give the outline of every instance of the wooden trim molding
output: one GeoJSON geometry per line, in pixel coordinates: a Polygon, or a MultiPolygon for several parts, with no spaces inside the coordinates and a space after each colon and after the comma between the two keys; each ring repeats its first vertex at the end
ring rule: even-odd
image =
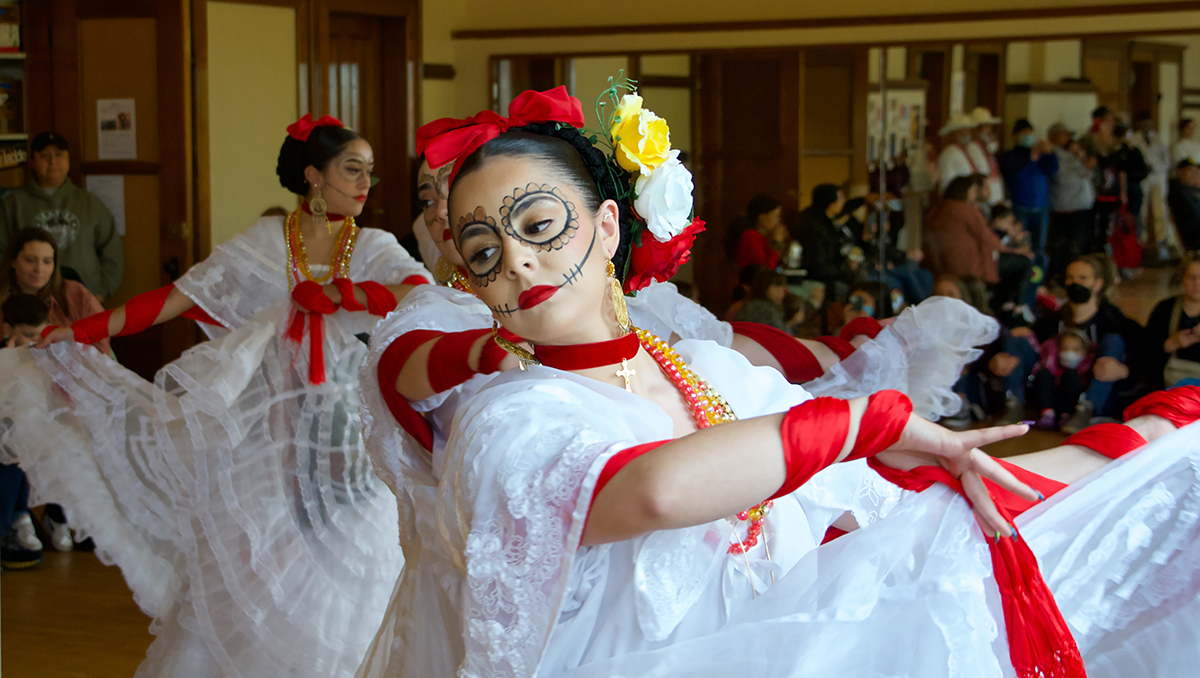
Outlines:
{"type": "MultiPolygon", "coordinates": [[[[887,80],[887,90],[924,91],[928,89],[928,82],[920,79],[912,80],[887,80]]],[[[870,83],[869,91],[874,92],[878,92],[880,88],[879,83],[870,83]]]]}
{"type": "Polygon", "coordinates": [[[452,64],[434,63],[424,63],[422,66],[422,78],[430,80],[453,80],[456,75],[456,70],[452,64]]]}
{"type": "Polygon", "coordinates": [[[103,174],[136,175],[156,175],[162,172],[162,163],[150,161],[122,160],[103,160],[101,161],[86,161],[79,163],[80,173],[84,175],[103,174]]]}
{"type": "Polygon", "coordinates": [[[1020,83],[1007,85],[1006,92],[1010,94],[1036,92],[1071,93],[1093,93],[1098,91],[1095,85],[1090,82],[1062,82],[1052,83],[1020,83]]]}
{"type": "Polygon", "coordinates": [[[1188,0],[1172,2],[1148,2],[1082,7],[1048,7],[1044,8],[971,12],[905,14],[882,16],[861,16],[721,22],[542,27],[536,28],[478,29],[455,30],[450,33],[453,40],[465,40],[552,37],[605,36],[609,35],[784,30],[953,23],[1015,20],[1024,21],[1042,19],[1195,11],[1200,10],[1200,1],[1188,0]]]}
{"type": "Polygon", "coordinates": [[[640,74],[636,79],[639,87],[650,87],[673,88],[689,89],[693,87],[693,79],[689,76],[677,76],[643,75],[640,74]]]}

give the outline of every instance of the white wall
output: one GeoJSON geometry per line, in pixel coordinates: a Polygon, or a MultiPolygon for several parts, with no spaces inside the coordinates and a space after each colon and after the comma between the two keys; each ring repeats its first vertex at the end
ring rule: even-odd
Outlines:
{"type": "Polygon", "coordinates": [[[211,245],[216,246],[254,223],[265,209],[278,205],[290,209],[296,206],[296,197],[281,187],[275,172],[279,150],[286,135],[286,127],[298,118],[298,80],[295,35],[296,23],[295,8],[211,1],[207,5],[208,37],[208,85],[211,224],[211,245]]]}

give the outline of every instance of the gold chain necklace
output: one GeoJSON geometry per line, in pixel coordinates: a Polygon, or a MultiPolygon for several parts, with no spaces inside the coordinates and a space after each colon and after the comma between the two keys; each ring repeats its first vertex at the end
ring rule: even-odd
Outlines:
{"type": "Polygon", "coordinates": [[[336,245],[332,253],[328,271],[324,275],[314,276],[310,270],[302,232],[299,223],[300,208],[298,208],[289,215],[285,225],[285,231],[288,260],[288,272],[289,290],[303,278],[323,285],[333,277],[347,277],[349,272],[349,263],[353,253],[359,231],[352,217],[346,218],[339,232],[336,245]]]}

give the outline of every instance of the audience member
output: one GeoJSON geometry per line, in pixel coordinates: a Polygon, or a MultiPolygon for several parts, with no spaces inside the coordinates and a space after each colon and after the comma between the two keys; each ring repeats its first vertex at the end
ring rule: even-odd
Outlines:
{"type": "Polygon", "coordinates": [[[978,172],[987,175],[986,187],[979,198],[990,207],[1005,201],[1004,181],[995,154],[999,149],[999,144],[994,127],[1002,121],[995,117],[984,107],[980,106],[973,110],[970,117],[974,125],[972,135],[973,143],[966,148],[978,172]]]}
{"type": "Polygon", "coordinates": [[[783,304],[784,330],[796,337],[804,337],[804,330],[810,319],[815,313],[816,309],[809,301],[798,295],[789,292],[784,296],[783,304]]]}
{"type": "Polygon", "coordinates": [[[788,292],[786,277],[773,269],[760,268],[756,273],[751,284],[749,296],[736,312],[735,320],[763,324],[788,332],[785,322],[783,303],[788,292]]]}
{"type": "Polygon", "coordinates": [[[1139,215],[1139,221],[1149,236],[1148,241],[1161,250],[1176,242],[1166,225],[1168,179],[1172,167],[1170,150],[1153,127],[1152,116],[1146,111],[1135,117],[1133,133],[1130,144],[1141,153],[1147,164],[1149,173],[1140,186],[1145,199],[1139,215]]]}
{"type": "Polygon", "coordinates": [[[1059,169],[1058,158],[1049,142],[1038,139],[1030,122],[1023,118],[1014,123],[1013,133],[1017,145],[1000,155],[998,161],[1006,183],[1016,218],[1030,234],[1035,263],[1044,271],[1049,267],[1046,248],[1049,226],[1049,182],[1059,169]]]}
{"type": "Polygon", "coordinates": [[[1156,375],[1161,375],[1162,383],[1157,386],[1173,387],[1188,379],[1200,386],[1200,254],[1193,252],[1185,255],[1172,282],[1182,287],[1181,293],[1163,300],[1156,305],[1147,322],[1147,336],[1148,350],[1153,356],[1148,368],[1156,375]]]}
{"type": "Polygon", "coordinates": [[[0,215],[0,254],[6,253],[11,239],[24,227],[39,227],[53,234],[60,250],[59,265],[71,269],[87,289],[101,301],[117,289],[123,277],[123,249],[112,214],[95,195],[74,185],[67,175],[70,163],[67,142],[56,132],[44,132],[33,138],[28,163],[31,173],[22,187],[11,192],[4,198],[0,215]]]}
{"type": "Polygon", "coordinates": [[[1190,118],[1182,118],[1178,124],[1179,136],[1172,149],[1172,161],[1176,164],[1186,159],[1190,159],[1194,164],[1200,164],[1200,143],[1195,139],[1196,125],[1194,120],[1190,118]]]}
{"type": "Polygon", "coordinates": [[[1116,383],[1139,375],[1129,367],[1132,361],[1142,359],[1141,352],[1143,331],[1140,325],[1128,318],[1106,298],[1113,281],[1112,265],[1100,255],[1085,255],[1067,267],[1065,282],[1068,301],[1058,312],[1045,315],[1034,324],[1033,330],[1040,344],[1049,342],[1067,330],[1077,330],[1089,341],[1089,349],[1096,358],[1090,372],[1090,381],[1075,405],[1075,412],[1060,428],[1067,433],[1073,433],[1085,427],[1096,418],[1114,414],[1119,411],[1112,397],[1116,383]]]}
{"type": "Polygon", "coordinates": [[[1093,347],[1089,338],[1076,329],[1067,329],[1049,340],[1042,343],[1038,362],[1033,371],[1033,389],[1035,406],[1041,413],[1034,426],[1043,430],[1057,430],[1075,414],[1079,401],[1091,378],[1091,368],[1094,357],[1091,351],[1093,347]]]}
{"type": "Polygon", "coordinates": [[[1176,175],[1170,182],[1170,188],[1168,194],[1168,204],[1181,242],[1187,250],[1200,250],[1200,166],[1190,158],[1183,158],[1176,167],[1176,175]]]}
{"type": "Polygon", "coordinates": [[[1102,106],[1092,111],[1093,122],[1092,131],[1081,140],[1081,146],[1088,155],[1095,159],[1094,178],[1096,192],[1094,228],[1089,252],[1104,252],[1116,213],[1120,207],[1130,205],[1130,186],[1141,182],[1148,175],[1148,168],[1140,153],[1131,147],[1117,134],[1117,120],[1107,107],[1102,106]]]}
{"type": "Polygon", "coordinates": [[[973,145],[972,130],[975,126],[970,117],[964,114],[956,114],[951,116],[939,132],[943,145],[942,151],[938,158],[937,166],[940,184],[939,191],[943,193],[955,179],[986,171],[986,167],[977,166],[968,153],[968,148],[973,145]]]}
{"type": "Polygon", "coordinates": [[[1016,219],[1013,211],[1003,205],[997,205],[993,210],[990,226],[1000,239],[1000,245],[997,256],[998,280],[993,290],[992,307],[998,317],[1009,319],[1005,324],[1011,326],[1018,323],[1012,321],[1020,317],[1025,323],[1032,321],[1030,314],[1035,302],[1036,289],[1032,282],[1034,254],[1031,248],[1031,237],[1016,219]]]}
{"type": "Polygon", "coordinates": [[[924,239],[927,264],[936,276],[979,275],[989,284],[998,283],[998,255],[1000,240],[990,228],[976,204],[979,189],[973,176],[957,177],[947,188],[941,201],[932,208],[926,218],[924,239]]]}
{"type": "Polygon", "coordinates": [[[748,203],[745,214],[739,218],[739,223],[734,229],[737,239],[736,251],[733,258],[740,269],[750,265],[763,266],[770,269],[778,267],[782,255],[773,245],[773,241],[779,240],[779,232],[784,229],[781,217],[783,209],[781,203],[776,199],[768,195],[758,195],[748,203]]]}
{"type": "Polygon", "coordinates": [[[889,212],[886,216],[870,212],[866,199],[861,196],[848,200],[842,212],[846,220],[846,224],[856,236],[863,258],[868,280],[884,279],[890,286],[900,291],[906,304],[919,303],[930,296],[934,282],[933,273],[920,267],[924,257],[923,250],[915,249],[905,252],[896,246],[899,212],[889,212]],[[883,217],[890,226],[884,231],[881,242],[877,226],[883,217]],[[882,264],[880,253],[881,244],[883,248],[882,264]]]}
{"type": "MultiPolygon", "coordinates": [[[[0,261],[0,302],[15,294],[22,293],[36,295],[49,309],[50,323],[62,327],[70,326],[73,322],[104,311],[98,301],[81,283],[63,279],[60,267],[59,249],[55,236],[41,228],[27,228],[18,231],[0,261]]],[[[110,354],[109,341],[105,339],[94,344],[102,353],[110,354]]]]}
{"type": "Polygon", "coordinates": [[[1060,123],[1055,123],[1047,132],[1059,162],[1059,170],[1051,178],[1049,193],[1051,214],[1048,242],[1048,263],[1046,274],[1047,280],[1058,280],[1065,271],[1066,265],[1088,251],[1092,243],[1095,221],[1093,213],[1095,198],[1095,188],[1092,169],[1085,163],[1085,154],[1074,140],[1074,134],[1060,123]]]}
{"type": "Polygon", "coordinates": [[[844,299],[850,286],[856,279],[862,255],[850,230],[833,219],[840,214],[845,203],[844,193],[836,186],[831,184],[822,184],[813,188],[812,203],[802,212],[798,230],[790,235],[802,245],[802,266],[807,272],[807,278],[821,282],[826,286],[828,301],[838,301],[844,299]]]}

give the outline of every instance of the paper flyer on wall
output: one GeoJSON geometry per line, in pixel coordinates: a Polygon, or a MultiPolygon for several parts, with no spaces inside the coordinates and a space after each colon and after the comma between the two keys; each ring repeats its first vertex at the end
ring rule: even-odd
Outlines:
{"type": "Polygon", "coordinates": [[[132,160],[137,159],[135,100],[131,99],[97,99],[98,149],[97,157],[101,160],[132,160]]]}

